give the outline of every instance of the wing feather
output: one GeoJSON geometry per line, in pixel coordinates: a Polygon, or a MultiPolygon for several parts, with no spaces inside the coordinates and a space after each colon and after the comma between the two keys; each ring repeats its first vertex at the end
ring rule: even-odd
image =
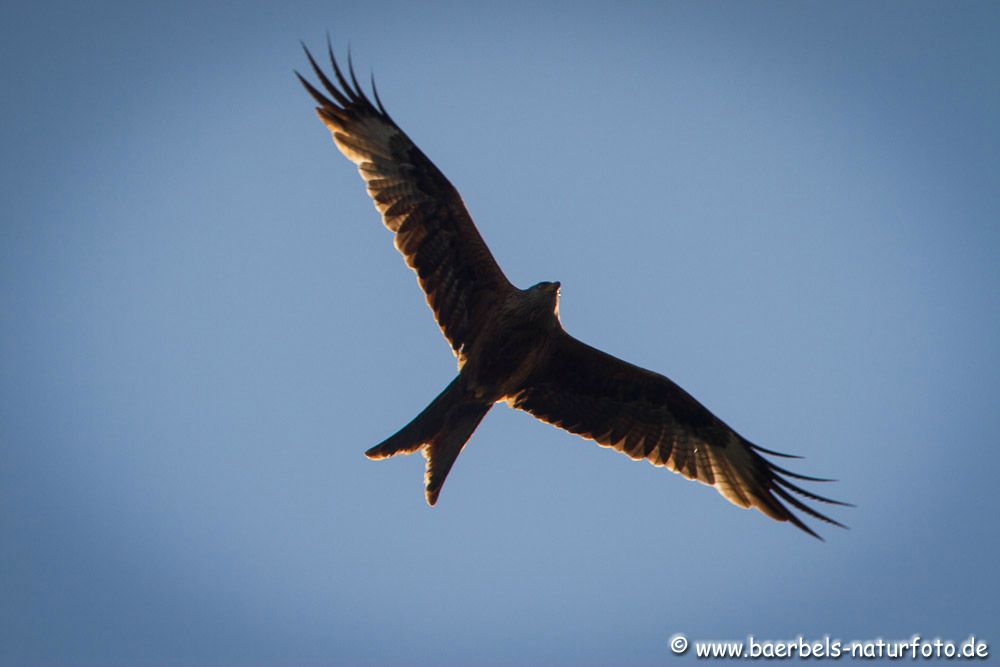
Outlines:
{"type": "Polygon", "coordinates": [[[376,105],[368,99],[358,82],[349,59],[347,79],[330,50],[330,59],[336,84],[327,76],[306,48],[307,59],[326,94],[296,73],[305,88],[318,104],[318,115],[331,132],[335,143],[342,153],[356,164],[385,226],[396,235],[395,246],[418,276],[418,281],[441,329],[456,355],[460,356],[482,328],[483,320],[513,287],[502,272],[475,226],[458,192],[447,179],[386,113],[372,82],[376,105]]]}
{"type": "Polygon", "coordinates": [[[743,438],[677,385],[663,376],[622,361],[561,332],[555,340],[550,361],[528,378],[523,389],[509,400],[512,406],[526,411],[544,421],[618,451],[636,460],[645,459],[655,466],[665,467],[688,478],[715,487],[727,500],[743,508],[754,508],[777,521],[788,521],[813,536],[820,537],[790,510],[789,506],[819,520],[842,527],[840,523],[811,508],[795,496],[829,504],[846,505],[802,489],[784,476],[811,481],[829,481],[791,473],[771,463],[760,454],[765,451],[743,438]]]}

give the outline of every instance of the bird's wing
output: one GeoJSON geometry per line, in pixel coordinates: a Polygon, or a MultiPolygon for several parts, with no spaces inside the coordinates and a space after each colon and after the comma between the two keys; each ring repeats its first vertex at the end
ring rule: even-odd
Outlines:
{"type": "Polygon", "coordinates": [[[628,363],[585,344],[561,331],[554,341],[551,360],[536,370],[519,393],[507,399],[512,406],[529,412],[541,420],[614,449],[635,460],[642,459],[716,488],[728,501],[745,508],[753,507],[775,520],[788,521],[814,537],[820,537],[789,510],[789,505],[815,518],[840,526],[837,522],[806,505],[796,495],[812,500],[845,505],[806,491],[787,479],[827,481],[790,472],[765,459],[760,453],[785,456],[757,446],[744,439],[670,379],[628,363]]]}
{"type": "Polygon", "coordinates": [[[386,112],[374,88],[374,104],[362,91],[351,67],[348,82],[328,48],[336,84],[327,77],[306,49],[306,54],[328,97],[297,73],[299,79],[318,104],[317,111],[341,152],[357,165],[368,191],[385,224],[395,235],[395,245],[413,270],[441,329],[457,355],[471,342],[504,294],[514,289],[501,270],[475,226],[456,189],[438,169],[395,123],[386,112]]]}

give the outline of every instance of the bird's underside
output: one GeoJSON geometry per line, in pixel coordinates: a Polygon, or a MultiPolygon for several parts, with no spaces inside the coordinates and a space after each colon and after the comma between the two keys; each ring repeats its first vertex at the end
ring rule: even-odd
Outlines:
{"type": "Polygon", "coordinates": [[[459,374],[416,418],[391,437],[365,453],[374,460],[421,450],[427,459],[425,481],[427,502],[433,505],[457,456],[490,408],[499,400],[556,426],[623,453],[715,487],[728,501],[745,508],[754,508],[777,521],[788,521],[813,536],[819,537],[791,509],[837,526],[843,525],[808,506],[803,499],[845,505],[807,491],[791,480],[828,481],[791,472],[767,460],[762,454],[796,459],[760,447],[743,438],[667,377],[633,365],[580,342],[565,332],[558,319],[558,283],[544,282],[522,291],[507,280],[476,228],[456,189],[387,114],[373,85],[374,103],[363,91],[350,66],[346,77],[328,48],[335,82],[328,78],[306,49],[307,57],[325,93],[297,75],[318,104],[317,111],[341,152],[356,164],[385,225],[395,234],[395,245],[417,276],[440,328],[458,358],[459,374]]]}

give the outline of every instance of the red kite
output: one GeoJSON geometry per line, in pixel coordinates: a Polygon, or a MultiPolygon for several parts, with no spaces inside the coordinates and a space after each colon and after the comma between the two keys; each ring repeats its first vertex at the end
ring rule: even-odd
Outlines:
{"type": "Polygon", "coordinates": [[[319,106],[316,110],[342,153],[356,164],[385,226],[395,234],[395,245],[417,277],[436,320],[458,359],[458,375],[430,405],[401,430],[365,453],[371,460],[422,451],[427,460],[425,482],[427,503],[434,506],[449,471],[471,435],[494,404],[503,401],[546,422],[637,459],[643,459],[715,488],[729,501],[744,508],[755,508],[774,520],[790,522],[802,530],[818,537],[788,506],[825,522],[844,527],[798,498],[846,506],[805,490],[789,480],[828,481],[791,472],[765,459],[762,454],[794,458],[758,446],[745,439],[667,377],[620,360],[572,337],[561,326],[558,309],[559,282],[541,282],[523,291],[509,282],[479,233],[457,190],[387,114],[372,80],[374,103],[366,96],[350,65],[346,78],[328,47],[336,84],[327,77],[306,49],[307,57],[326,94],[295,73],[319,106]]]}

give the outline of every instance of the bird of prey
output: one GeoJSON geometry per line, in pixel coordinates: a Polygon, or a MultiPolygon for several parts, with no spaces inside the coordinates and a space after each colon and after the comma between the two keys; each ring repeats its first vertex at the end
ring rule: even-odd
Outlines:
{"type": "Polygon", "coordinates": [[[437,322],[457,358],[458,375],[414,420],[365,454],[373,460],[421,451],[426,458],[425,489],[427,503],[434,506],[451,467],[478,425],[495,403],[502,401],[541,420],[615,450],[716,488],[726,499],[743,508],[754,508],[776,521],[786,521],[819,538],[790,508],[829,523],[844,527],[799,499],[846,505],[804,490],[791,480],[830,481],[801,475],[777,466],[761,454],[793,458],[756,445],[744,438],[667,377],[620,360],[572,337],[561,326],[558,307],[560,282],[542,282],[523,290],[509,282],[478,231],[457,190],[386,112],[372,78],[373,102],[359,84],[350,61],[346,77],[327,44],[334,81],[324,73],[304,44],[305,53],[325,94],[296,71],[303,86],[319,105],[316,110],[340,151],[356,165],[385,226],[395,234],[395,246],[415,273],[437,322]]]}

